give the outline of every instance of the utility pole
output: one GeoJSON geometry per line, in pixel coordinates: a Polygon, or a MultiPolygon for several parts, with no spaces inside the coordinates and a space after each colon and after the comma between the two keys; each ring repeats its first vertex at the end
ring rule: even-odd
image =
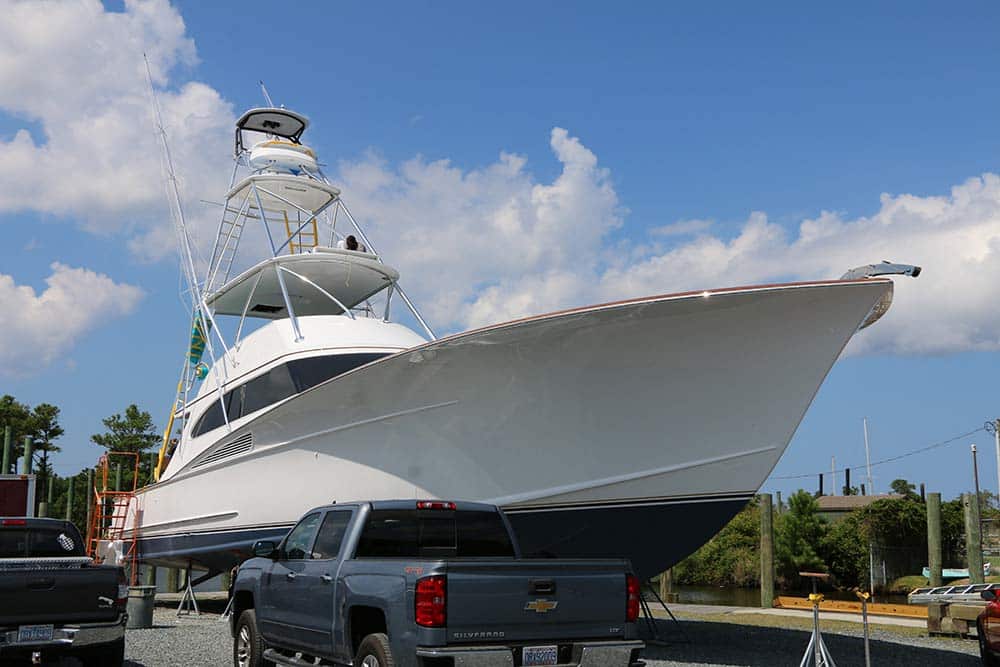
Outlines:
{"type": "Polygon", "coordinates": [[[1000,419],[996,419],[993,423],[993,430],[995,441],[995,447],[997,459],[996,459],[998,479],[998,499],[1000,499],[1000,419]]]}
{"type": "Polygon", "coordinates": [[[973,464],[974,479],[976,498],[977,514],[981,514],[980,491],[977,460],[977,449],[975,444],[971,444],[971,449],[973,464]]]}
{"type": "Polygon", "coordinates": [[[863,420],[863,424],[865,445],[866,457],[867,479],[868,484],[867,485],[868,491],[873,495],[875,495],[875,489],[871,471],[870,452],[867,416],[863,420]]]}

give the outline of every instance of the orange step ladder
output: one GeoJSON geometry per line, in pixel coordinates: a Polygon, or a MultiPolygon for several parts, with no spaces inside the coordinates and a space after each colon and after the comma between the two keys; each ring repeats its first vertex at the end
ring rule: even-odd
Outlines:
{"type": "Polygon", "coordinates": [[[93,488],[94,498],[94,507],[88,531],[87,541],[88,555],[97,563],[103,562],[104,557],[100,550],[101,543],[120,542],[123,547],[122,563],[128,572],[130,585],[135,585],[137,576],[137,561],[138,515],[135,499],[135,494],[139,471],[139,454],[132,452],[108,452],[99,459],[93,488]],[[131,489],[109,489],[109,476],[112,458],[123,459],[122,464],[128,462],[132,470],[131,489]],[[131,515],[133,524],[130,531],[127,523],[131,515]]]}

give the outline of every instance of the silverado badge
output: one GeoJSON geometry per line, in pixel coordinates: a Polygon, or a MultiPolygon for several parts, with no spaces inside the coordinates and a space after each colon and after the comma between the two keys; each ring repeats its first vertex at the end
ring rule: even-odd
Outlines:
{"type": "Polygon", "coordinates": [[[558,605],[558,601],[554,601],[542,599],[539,599],[527,602],[524,608],[525,611],[534,611],[537,613],[547,613],[547,612],[555,609],[558,605]]]}

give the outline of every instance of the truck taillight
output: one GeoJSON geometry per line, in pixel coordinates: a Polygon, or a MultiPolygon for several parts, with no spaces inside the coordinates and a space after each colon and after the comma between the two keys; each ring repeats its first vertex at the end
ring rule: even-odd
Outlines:
{"type": "Polygon", "coordinates": [[[640,597],[641,593],[639,579],[634,575],[629,574],[626,578],[626,622],[634,622],[638,619],[640,608],[640,597]]]}
{"type": "Polygon", "coordinates": [[[2,526],[26,526],[28,522],[24,519],[2,519],[2,526]]]}
{"type": "Polygon", "coordinates": [[[417,624],[424,627],[444,627],[446,623],[446,577],[442,574],[419,579],[416,584],[415,597],[415,619],[417,624]]]}
{"type": "Polygon", "coordinates": [[[129,586],[123,569],[119,569],[118,573],[117,590],[117,598],[116,603],[121,607],[125,607],[127,604],[129,590],[129,586]]]}
{"type": "Polygon", "coordinates": [[[453,511],[456,510],[456,505],[454,502],[440,501],[418,501],[416,504],[416,508],[420,510],[449,510],[453,511]]]}

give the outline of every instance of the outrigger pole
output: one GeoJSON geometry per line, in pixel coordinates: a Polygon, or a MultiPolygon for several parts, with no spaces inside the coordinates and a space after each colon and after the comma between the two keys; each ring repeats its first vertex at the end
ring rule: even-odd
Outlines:
{"type": "MultiPolygon", "coordinates": [[[[189,287],[192,303],[192,331],[200,330],[214,367],[216,360],[211,340],[211,333],[214,329],[224,348],[226,344],[221,338],[198,283],[193,254],[174,168],[163,122],[153,85],[148,57],[143,53],[154,123],[162,150],[162,166],[176,232],[178,236],[181,265],[189,287]]],[[[157,482],[170,456],[170,438],[178,405],[181,401],[181,394],[186,395],[190,383],[185,381],[185,373],[182,373],[175,401],[171,409],[153,477],[157,482]]],[[[223,408],[223,417],[228,427],[228,417],[225,410],[222,386],[217,375],[215,379],[219,401],[223,408]]]]}

